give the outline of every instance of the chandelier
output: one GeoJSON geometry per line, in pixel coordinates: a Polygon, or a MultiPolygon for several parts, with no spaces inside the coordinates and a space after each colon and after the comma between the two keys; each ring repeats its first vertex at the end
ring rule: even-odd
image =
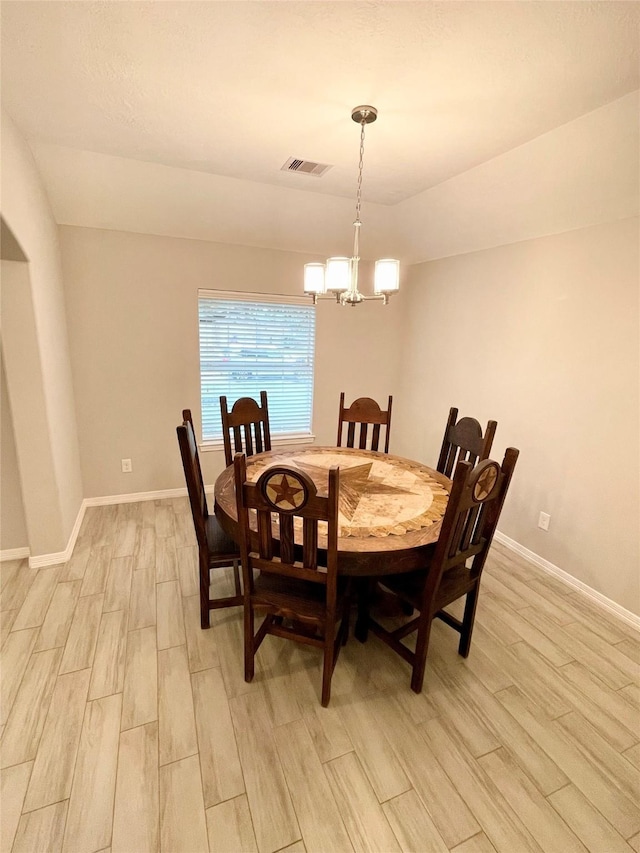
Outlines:
{"type": "Polygon", "coordinates": [[[304,293],[312,297],[314,304],[321,298],[335,298],[339,304],[354,306],[368,299],[381,299],[386,306],[390,295],[399,290],[399,261],[394,259],[380,259],[375,262],[374,287],[374,295],[366,297],[358,290],[359,247],[361,196],[365,131],[365,125],[374,122],[377,117],[377,109],[371,106],[363,105],[352,109],[351,119],[361,125],[360,143],[360,153],[354,227],[353,257],[333,257],[328,259],[326,263],[309,263],[304,265],[304,293]]]}

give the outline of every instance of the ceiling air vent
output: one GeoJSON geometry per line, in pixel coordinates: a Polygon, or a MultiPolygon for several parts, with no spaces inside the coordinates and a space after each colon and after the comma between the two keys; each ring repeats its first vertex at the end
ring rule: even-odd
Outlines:
{"type": "Polygon", "coordinates": [[[291,157],[285,163],[281,168],[282,171],[293,172],[319,177],[331,168],[331,165],[323,164],[291,157]]]}

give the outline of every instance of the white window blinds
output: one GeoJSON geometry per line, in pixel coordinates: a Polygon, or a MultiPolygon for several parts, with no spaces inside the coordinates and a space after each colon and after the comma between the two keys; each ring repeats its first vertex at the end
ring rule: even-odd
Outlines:
{"type": "Polygon", "coordinates": [[[229,409],[238,397],[249,396],[259,401],[260,390],[266,390],[268,397],[270,429],[272,437],[310,435],[313,394],[315,331],[315,308],[299,298],[213,291],[199,291],[199,331],[203,441],[222,438],[219,396],[227,395],[229,409]]]}

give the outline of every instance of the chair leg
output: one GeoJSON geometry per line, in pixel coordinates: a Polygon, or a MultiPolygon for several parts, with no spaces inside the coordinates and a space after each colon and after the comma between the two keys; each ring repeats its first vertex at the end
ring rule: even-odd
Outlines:
{"type": "Polygon", "coordinates": [[[427,654],[432,620],[424,620],[424,622],[418,629],[413,667],[411,681],[411,688],[415,693],[420,693],[423,685],[427,654]]]}
{"type": "Polygon", "coordinates": [[[207,563],[206,567],[201,560],[200,567],[200,603],[201,629],[206,629],[210,628],[209,593],[209,567],[207,563]]]}
{"type": "Polygon", "coordinates": [[[478,597],[479,586],[477,584],[466,596],[465,606],[460,639],[459,644],[458,653],[465,658],[469,655],[478,597]]]}
{"type": "Polygon", "coordinates": [[[255,654],[254,645],[254,612],[251,603],[244,602],[244,646],[245,668],[245,682],[251,682],[254,676],[254,658],[255,654]]]}
{"type": "Polygon", "coordinates": [[[238,560],[234,560],[233,563],[234,578],[235,590],[235,594],[239,596],[242,594],[240,579],[239,570],[239,564],[238,560]]]}
{"type": "Polygon", "coordinates": [[[329,704],[331,689],[331,682],[334,665],[335,635],[335,619],[332,619],[330,623],[325,623],[324,630],[324,645],[323,668],[321,705],[326,708],[329,704]]]}

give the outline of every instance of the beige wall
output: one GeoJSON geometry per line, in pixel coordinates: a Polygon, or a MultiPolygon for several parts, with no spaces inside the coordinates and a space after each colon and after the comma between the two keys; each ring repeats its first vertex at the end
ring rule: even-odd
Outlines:
{"type": "MultiPolygon", "coordinates": [[[[66,226],[59,228],[77,409],[85,498],[184,487],[175,431],[183,408],[190,407],[200,428],[197,288],[300,294],[304,262],[315,258],[293,253],[172,238],[66,226]],[[121,474],[121,458],[132,458],[133,473],[121,474]]],[[[344,390],[348,398],[364,395],[382,399],[396,391],[402,294],[386,308],[375,302],[350,310],[325,301],[317,308],[315,393],[313,423],[318,443],[335,444],[339,391],[344,390]]],[[[222,452],[206,452],[201,455],[206,482],[212,482],[223,466],[222,452]]],[[[370,273],[365,264],[362,273],[365,283],[370,273]]]]}
{"type": "Polygon", "coordinates": [[[6,383],[4,364],[0,366],[0,467],[2,474],[0,480],[0,552],[28,547],[28,540],[22,498],[22,490],[18,468],[12,419],[6,383]]]}
{"type": "Polygon", "coordinates": [[[66,548],[81,505],[83,496],[60,264],[57,231],[42,184],[30,151],[9,117],[2,111],[2,217],[28,259],[28,264],[3,260],[2,319],[3,354],[15,434],[31,556],[61,552],[66,548]],[[5,277],[7,264],[15,265],[5,277]]]}
{"type": "Polygon", "coordinates": [[[412,268],[403,318],[402,380],[396,413],[395,436],[397,452],[435,463],[448,410],[453,405],[484,423],[492,417],[499,422],[492,456],[501,457],[507,445],[519,447],[521,455],[500,525],[501,532],[632,612],[640,613],[639,496],[639,306],[638,219],[630,219],[423,264],[412,268]],[[540,510],[552,515],[548,533],[536,527],[540,510]]]}

